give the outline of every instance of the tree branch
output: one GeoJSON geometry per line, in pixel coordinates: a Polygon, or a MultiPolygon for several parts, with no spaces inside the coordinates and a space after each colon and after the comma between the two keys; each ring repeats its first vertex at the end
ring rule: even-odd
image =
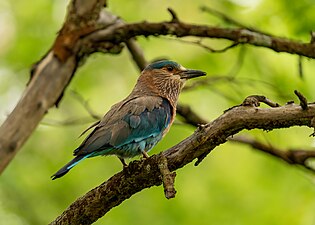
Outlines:
{"type": "Polygon", "coordinates": [[[315,116],[315,104],[308,104],[308,110],[302,110],[299,105],[292,104],[286,106],[271,108],[260,108],[248,106],[242,106],[234,107],[212,122],[199,127],[193,134],[175,146],[157,155],[154,155],[145,160],[131,162],[128,167],[121,171],[99,186],[90,191],[70,205],[52,224],[91,224],[104,215],[111,209],[130,197],[134,194],[146,188],[162,184],[161,172],[159,166],[163,160],[162,157],[166,158],[168,167],[170,171],[174,171],[193,161],[195,158],[203,158],[207,155],[217,146],[227,141],[227,138],[236,134],[244,129],[256,129],[270,130],[278,128],[285,128],[293,126],[305,126],[312,127],[312,120],[315,116]]]}
{"type": "Polygon", "coordinates": [[[233,18],[232,18],[225,14],[215,9],[206,6],[202,6],[200,7],[201,11],[206,12],[215,16],[230,24],[234,25],[238,27],[244,28],[251,31],[262,33],[262,34],[266,34],[267,33],[258,30],[258,29],[251,27],[250,27],[246,25],[241,23],[233,18]]]}
{"type": "Polygon", "coordinates": [[[87,3],[81,5],[79,0],[77,1],[72,1],[69,7],[69,14],[51,50],[37,63],[33,67],[31,73],[31,78],[20,100],[8,117],[0,127],[0,175],[13,157],[32,133],[48,110],[55,105],[57,105],[62,95],[64,90],[70,81],[77,68],[80,58],[79,54],[81,47],[80,38],[91,31],[90,27],[94,27],[94,23],[89,22],[92,18],[93,22],[98,16],[101,9],[106,2],[103,0],[92,0],[87,3]]]}
{"type": "MultiPolygon", "coordinates": [[[[138,53],[139,59],[135,60],[140,68],[145,66],[146,62],[137,49],[131,39],[138,36],[173,35],[177,37],[193,36],[203,38],[217,38],[231,40],[235,44],[248,44],[268,48],[278,52],[285,52],[315,59],[315,47],[314,42],[304,43],[274,36],[251,29],[243,28],[232,29],[184,23],[180,21],[173,10],[169,10],[173,17],[170,22],[151,23],[147,22],[125,24],[116,17],[106,17],[106,13],[101,11],[106,2],[105,0],[94,0],[88,1],[72,0],[69,5],[68,12],[65,22],[49,52],[32,68],[31,79],[16,107],[0,127],[0,174],[34,130],[47,111],[59,102],[65,89],[69,83],[77,68],[83,61],[86,56],[97,51],[109,53],[119,53],[122,48],[121,43],[125,42],[135,58],[138,53]]],[[[303,109],[299,106],[293,104],[269,109],[260,109],[251,105],[234,107],[212,122],[199,127],[194,134],[168,150],[143,161],[134,161],[125,169],[117,174],[76,201],[61,215],[51,224],[89,224],[106,214],[109,210],[143,189],[156,185],[160,185],[164,182],[165,194],[171,198],[175,195],[174,182],[174,171],[198,158],[198,163],[217,146],[227,141],[229,137],[244,129],[252,129],[256,128],[267,130],[295,126],[314,127],[315,104],[307,104],[300,98],[303,109]]],[[[295,157],[294,162],[304,162],[308,157],[304,154],[295,157]]],[[[186,117],[187,121],[197,121],[196,117],[186,117]]]]}
{"type": "Polygon", "coordinates": [[[65,89],[69,83],[78,66],[86,56],[96,51],[100,51],[110,53],[117,53],[121,51],[121,43],[126,42],[131,38],[138,36],[142,36],[173,35],[178,37],[193,36],[207,38],[218,38],[231,40],[236,43],[247,44],[269,48],[277,52],[285,52],[299,55],[311,58],[315,58],[315,45],[312,43],[303,43],[269,35],[246,29],[231,29],[207,26],[196,25],[180,22],[173,18],[171,22],[151,23],[146,22],[130,24],[123,24],[118,18],[111,21],[104,20],[100,13],[102,8],[105,4],[105,0],[95,0],[82,4],[82,1],[76,0],[72,0],[69,6],[68,13],[63,27],[60,31],[54,43],[52,49],[32,68],[32,77],[18,104],[2,125],[0,128],[0,173],[2,172],[34,130],[47,111],[55,104],[59,102],[65,89]]]}
{"type": "Polygon", "coordinates": [[[206,38],[215,38],[231,40],[236,43],[253,45],[268,48],[278,52],[285,52],[299,55],[311,58],[315,58],[315,45],[311,43],[305,43],[274,36],[243,28],[237,28],[233,29],[229,28],[223,28],[210,26],[189,24],[182,22],[172,22],[167,22],[153,23],[145,22],[121,25],[121,26],[109,32],[108,30],[104,31],[101,30],[91,35],[90,38],[97,42],[105,42],[118,43],[136,36],[146,36],[154,35],[152,36],[165,35],[173,35],[179,37],[192,36],[206,38]]]}
{"type": "Polygon", "coordinates": [[[307,98],[306,100],[305,96],[301,95],[303,94],[296,90],[293,92],[296,94],[300,101],[300,106],[301,106],[303,110],[307,110],[308,109],[307,98]]]}
{"type": "MultiPolygon", "coordinates": [[[[315,151],[309,150],[294,149],[288,150],[282,150],[270,145],[267,145],[252,138],[250,138],[244,135],[239,136],[235,136],[227,138],[230,141],[248,145],[255,149],[269,154],[273,156],[281,159],[286,162],[290,164],[296,164],[300,165],[309,170],[315,173],[315,168],[309,166],[307,161],[311,158],[315,158],[315,151]]],[[[191,110],[189,106],[181,106],[177,108],[177,113],[185,120],[183,121],[194,126],[199,126],[207,123],[207,121],[203,119],[193,111],[191,110]]],[[[243,106],[249,106],[256,107],[258,103],[252,104],[248,104],[249,99],[256,99],[256,103],[258,101],[263,102],[271,107],[280,107],[279,103],[275,103],[263,96],[254,96],[256,95],[247,97],[241,105],[233,107],[225,111],[228,111],[236,107],[243,106]]],[[[314,118],[312,118],[310,126],[314,128],[314,118]]],[[[304,110],[302,106],[300,105],[303,111],[304,110]]],[[[301,96],[303,94],[299,93],[301,96]]]]}
{"type": "Polygon", "coordinates": [[[255,139],[239,135],[234,137],[228,138],[229,141],[240,143],[248,145],[257,150],[259,150],[266,153],[281,159],[287,163],[292,164],[300,165],[309,170],[313,172],[315,172],[315,168],[310,167],[307,163],[308,159],[315,158],[315,151],[296,149],[285,150],[276,148],[273,146],[265,144],[256,140],[255,139]]]}

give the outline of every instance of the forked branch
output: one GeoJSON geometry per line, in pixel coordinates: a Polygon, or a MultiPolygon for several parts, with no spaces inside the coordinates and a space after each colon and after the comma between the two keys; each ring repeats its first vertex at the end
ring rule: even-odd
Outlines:
{"type": "MultiPolygon", "coordinates": [[[[291,104],[286,106],[271,108],[260,108],[248,106],[239,106],[231,109],[215,120],[198,128],[193,134],[175,146],[157,155],[154,155],[145,160],[131,162],[127,168],[115,175],[105,182],[77,200],[54,221],[50,224],[91,224],[104,215],[112,208],[116,206],[136,193],[146,188],[162,184],[162,178],[159,166],[166,158],[169,171],[172,172],[182,167],[196,159],[200,161],[211,152],[214,148],[228,140],[228,138],[245,129],[258,129],[269,130],[294,126],[305,126],[312,127],[312,120],[315,115],[315,104],[308,104],[308,110],[302,110],[299,105],[291,104]]],[[[171,183],[170,187],[173,187],[171,183]]]]}

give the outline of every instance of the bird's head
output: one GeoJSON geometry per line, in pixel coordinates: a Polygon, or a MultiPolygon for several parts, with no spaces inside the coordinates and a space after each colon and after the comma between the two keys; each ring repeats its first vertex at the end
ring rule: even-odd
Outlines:
{"type": "Polygon", "coordinates": [[[138,80],[137,84],[135,88],[136,93],[142,94],[157,95],[166,98],[175,106],[180,92],[186,80],[197,77],[206,75],[206,73],[202,71],[197,70],[187,69],[176,62],[167,60],[155,62],[147,66],[142,72],[138,80]]]}
{"type": "Polygon", "coordinates": [[[154,76],[158,76],[160,78],[168,79],[177,80],[181,82],[184,82],[189,79],[197,77],[206,75],[206,73],[202,71],[197,70],[187,69],[181,65],[173,61],[167,60],[161,60],[163,61],[158,61],[151,64],[146,67],[143,72],[148,73],[154,77],[154,76]]]}

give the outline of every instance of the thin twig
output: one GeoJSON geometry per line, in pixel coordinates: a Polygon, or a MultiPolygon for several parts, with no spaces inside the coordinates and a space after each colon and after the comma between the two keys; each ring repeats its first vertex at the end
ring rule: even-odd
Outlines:
{"type": "Polygon", "coordinates": [[[175,11],[171,8],[167,8],[168,12],[171,14],[172,18],[171,22],[178,23],[179,21],[179,19],[175,11]]]}
{"type": "Polygon", "coordinates": [[[307,110],[308,109],[308,105],[307,100],[305,97],[306,96],[301,95],[303,94],[298,91],[296,89],[294,92],[298,97],[300,101],[300,106],[301,106],[303,110],[307,110]]]}
{"type": "Polygon", "coordinates": [[[219,11],[215,9],[211,8],[207,6],[202,6],[200,7],[201,11],[209,13],[217,17],[230,24],[234,25],[238,27],[247,29],[251,31],[267,34],[267,33],[261,31],[256,28],[251,27],[246,25],[219,11]]]}
{"type": "Polygon", "coordinates": [[[299,76],[302,80],[304,78],[303,65],[303,57],[302,56],[298,56],[298,70],[299,76]]]}
{"type": "Polygon", "coordinates": [[[144,54],[138,43],[134,40],[136,39],[130,39],[126,41],[126,45],[133,59],[133,60],[136,64],[140,71],[142,71],[148,64],[144,56],[144,54]]]}
{"type": "Polygon", "coordinates": [[[258,107],[260,104],[258,103],[262,102],[266,104],[271,107],[277,107],[281,106],[279,104],[272,101],[264,96],[258,95],[251,95],[246,98],[242,104],[244,106],[254,106],[258,107]]]}
{"type": "Polygon", "coordinates": [[[280,107],[280,105],[279,104],[272,101],[264,96],[258,95],[253,95],[246,97],[242,104],[235,106],[232,107],[224,111],[225,112],[226,112],[236,107],[241,106],[258,107],[259,107],[261,102],[265,103],[266,104],[271,107],[280,107]]]}
{"type": "Polygon", "coordinates": [[[184,120],[185,123],[190,124],[197,127],[198,126],[201,124],[205,124],[209,122],[203,119],[197,114],[188,106],[186,105],[182,105],[182,104],[177,106],[177,114],[181,116],[184,120]]]}
{"type": "Polygon", "coordinates": [[[167,199],[174,198],[176,193],[176,191],[174,185],[176,173],[174,172],[170,172],[169,168],[168,167],[167,160],[165,156],[161,154],[161,155],[158,166],[161,173],[163,185],[165,196],[167,199]]]}
{"type": "Polygon", "coordinates": [[[245,58],[246,48],[243,46],[242,45],[240,49],[239,47],[239,51],[234,64],[231,68],[229,72],[227,73],[229,77],[230,76],[231,76],[235,78],[237,74],[238,74],[243,65],[244,59],[245,58]]]}
{"type": "Polygon", "coordinates": [[[89,114],[91,117],[97,120],[100,120],[101,116],[93,111],[91,107],[90,106],[90,105],[87,100],[85,100],[83,96],[79,93],[77,91],[71,90],[70,92],[73,97],[80,103],[81,103],[84,108],[89,114]]]}
{"type": "Polygon", "coordinates": [[[240,44],[235,42],[221,49],[215,49],[209,46],[202,43],[202,39],[196,40],[195,41],[191,40],[180,39],[176,38],[168,37],[162,37],[162,39],[171,40],[171,41],[175,41],[188,44],[193,44],[203,48],[208,51],[212,53],[223,53],[230,49],[231,49],[239,45],[240,44]]]}
{"type": "Polygon", "coordinates": [[[63,120],[61,121],[47,118],[43,120],[40,124],[42,125],[51,126],[70,126],[86,124],[90,123],[96,120],[89,118],[91,117],[83,117],[81,118],[74,118],[63,120]]]}

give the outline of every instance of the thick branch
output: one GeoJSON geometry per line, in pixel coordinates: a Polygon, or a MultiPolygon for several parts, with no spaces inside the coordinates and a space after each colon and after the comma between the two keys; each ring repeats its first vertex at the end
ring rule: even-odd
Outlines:
{"type": "Polygon", "coordinates": [[[113,30],[109,33],[108,30],[104,32],[102,31],[97,32],[90,37],[95,41],[102,42],[106,41],[107,42],[119,43],[130,38],[138,36],[144,36],[173,35],[178,37],[191,36],[209,38],[227,39],[236,43],[247,44],[269,48],[277,52],[285,52],[305,56],[311,58],[315,58],[315,45],[311,43],[305,43],[274,36],[243,28],[232,29],[201,25],[196,25],[180,22],[173,22],[150,23],[146,22],[122,25],[118,28],[113,30]]]}
{"type": "MultiPolygon", "coordinates": [[[[309,167],[306,163],[307,159],[315,157],[315,151],[305,150],[284,150],[278,149],[271,145],[267,145],[252,138],[243,135],[236,135],[238,136],[229,137],[228,140],[234,142],[249,145],[253,148],[257,150],[262,151],[276,157],[281,159],[290,164],[299,164],[310,170],[314,171],[314,169],[309,167]]],[[[177,113],[185,123],[192,125],[196,127],[201,126],[208,123],[208,122],[195,113],[188,105],[177,104],[177,113]]],[[[240,106],[251,106],[255,107],[259,106],[259,102],[263,102],[271,107],[279,107],[280,105],[271,101],[264,96],[257,95],[253,95],[247,97],[241,105],[235,106],[230,109],[226,110],[227,111],[240,106]]],[[[101,115],[97,115],[90,107],[88,103],[82,96],[75,92],[72,92],[76,98],[89,114],[93,118],[97,120],[101,120],[101,115]]],[[[74,120],[61,121],[54,121],[45,124],[62,125],[70,125],[79,124],[80,119],[72,119],[74,120]]],[[[140,51],[140,54],[143,58],[143,53],[138,46],[137,51],[140,51]]],[[[139,57],[133,57],[135,61],[139,57]]],[[[138,54],[136,51],[131,54],[138,54]]],[[[159,165],[160,171],[161,169],[161,165],[159,165]]]]}
{"type": "MultiPolygon", "coordinates": [[[[238,136],[229,137],[228,140],[231,141],[248,145],[255,149],[269,154],[273,156],[281,159],[286,162],[290,164],[297,164],[302,166],[305,168],[315,172],[315,168],[309,166],[307,160],[311,158],[315,158],[315,151],[307,150],[296,149],[292,150],[293,149],[287,150],[279,149],[271,145],[267,145],[261,142],[249,137],[245,136],[241,136],[237,135],[238,136]]],[[[191,110],[189,106],[181,106],[177,108],[177,113],[185,120],[183,121],[194,126],[199,126],[207,123],[207,121],[203,119],[197,114],[191,110]]],[[[277,103],[275,103],[263,96],[252,95],[246,98],[241,105],[244,106],[251,106],[255,107],[259,102],[263,102],[272,107],[277,107],[281,106],[277,103]],[[251,99],[255,99],[257,103],[253,104],[248,104],[251,99]]],[[[311,123],[310,127],[314,127],[314,123],[311,123]]],[[[236,107],[232,107],[232,108],[225,111],[228,111],[236,107]]]]}
{"type": "Polygon", "coordinates": [[[37,71],[25,91],[22,97],[15,108],[0,128],[0,173],[2,172],[14,156],[18,150],[23,144],[35,129],[38,124],[50,107],[54,105],[61,94],[64,88],[71,78],[72,75],[76,69],[76,60],[72,57],[70,58],[62,65],[59,60],[54,57],[53,53],[49,53],[41,62],[38,66],[37,71]]]}
{"type": "Polygon", "coordinates": [[[163,159],[160,157],[166,157],[169,170],[172,171],[176,170],[191,162],[195,159],[206,155],[217,146],[227,141],[228,137],[234,135],[244,129],[260,129],[269,130],[294,126],[312,126],[312,120],[315,115],[315,104],[308,104],[308,110],[302,110],[300,106],[293,104],[281,107],[262,109],[254,107],[242,106],[236,107],[228,111],[212,122],[200,127],[190,136],[177,145],[158,155],[154,155],[143,161],[134,161],[124,170],[118,173],[108,180],[71,204],[52,224],[90,224],[107,213],[111,209],[141,190],[149,187],[162,184],[160,173],[159,164],[163,159]]]}
{"type": "MultiPolygon", "coordinates": [[[[18,104],[0,128],[0,174],[19,149],[31,134],[47,111],[60,100],[63,92],[69,83],[79,64],[85,56],[96,51],[115,53],[119,52],[121,49],[120,43],[127,42],[131,38],[138,36],[174,35],[178,37],[190,36],[227,39],[237,43],[249,44],[269,48],[279,52],[285,52],[305,56],[311,58],[315,58],[315,45],[272,36],[245,29],[229,29],[216,27],[195,25],[184,23],[177,20],[172,20],[171,22],[151,23],[146,22],[130,24],[123,24],[118,20],[104,23],[103,17],[96,21],[100,14],[101,9],[105,3],[101,0],[95,0],[80,4],[83,2],[78,0],[71,2],[68,15],[64,25],[58,35],[52,48],[41,61],[34,66],[32,73],[32,79],[30,82],[18,104]]],[[[142,63],[142,67],[146,63],[142,63]]]]}
{"type": "Polygon", "coordinates": [[[94,26],[88,22],[90,18],[96,19],[105,2],[101,0],[93,0],[81,5],[79,0],[71,3],[68,10],[74,15],[68,17],[52,48],[32,69],[32,77],[19,102],[0,128],[0,174],[6,167],[20,148],[32,133],[43,117],[50,108],[57,104],[61,97],[64,90],[70,81],[77,68],[80,59],[79,54],[81,48],[76,44],[80,43],[81,35],[85,36],[89,26],[94,26]],[[84,16],[84,13],[89,14],[84,16]]]}

